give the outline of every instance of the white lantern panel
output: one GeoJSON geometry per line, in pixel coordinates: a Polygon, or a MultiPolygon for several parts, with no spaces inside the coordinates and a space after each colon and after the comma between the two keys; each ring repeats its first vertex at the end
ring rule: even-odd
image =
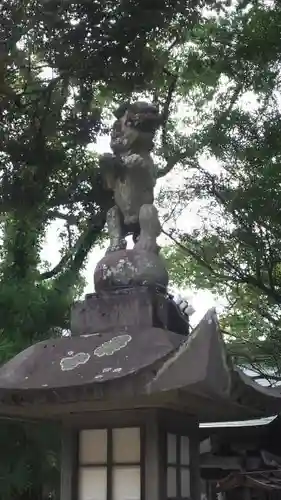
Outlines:
{"type": "Polygon", "coordinates": [[[210,438],[204,439],[206,440],[201,441],[199,446],[200,454],[208,453],[211,452],[211,442],[210,438]]]}
{"type": "Polygon", "coordinates": [[[177,475],[176,468],[174,467],[168,467],[167,472],[167,497],[170,498],[176,498],[177,496],[177,475]]]}
{"type": "Polygon", "coordinates": [[[113,462],[118,463],[135,463],[140,462],[140,428],[118,428],[113,430],[113,462]]]}
{"type": "Polygon", "coordinates": [[[181,471],[181,497],[188,498],[186,497],[190,497],[190,470],[186,468],[182,468],[181,471]]]}
{"type": "Polygon", "coordinates": [[[187,436],[182,436],[181,439],[181,465],[189,465],[190,460],[190,456],[189,439],[187,436]]]}
{"type": "Polygon", "coordinates": [[[113,466],[113,473],[112,496],[113,500],[140,500],[141,496],[140,466],[130,466],[126,467],[118,466],[113,466]]]}
{"type": "Polygon", "coordinates": [[[167,455],[168,463],[171,464],[176,464],[177,460],[177,439],[176,435],[172,434],[167,434],[167,455]]]}
{"type": "Polygon", "coordinates": [[[81,430],[79,438],[79,460],[80,464],[102,464],[107,462],[107,429],[93,429],[91,430],[81,430]]]}
{"type": "Polygon", "coordinates": [[[79,470],[79,483],[78,500],[107,500],[107,472],[106,467],[89,467],[85,468],[81,467],[79,470]]]}

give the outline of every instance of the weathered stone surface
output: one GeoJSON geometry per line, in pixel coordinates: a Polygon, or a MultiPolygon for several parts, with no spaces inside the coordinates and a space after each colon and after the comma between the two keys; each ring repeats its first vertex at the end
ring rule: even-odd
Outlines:
{"type": "MultiPolygon", "coordinates": [[[[100,157],[100,168],[107,188],[113,191],[116,206],[109,211],[107,219],[110,241],[109,251],[113,252],[125,248],[125,235],[133,233],[135,243],[139,236],[141,227],[140,214],[143,205],[153,206],[154,198],[153,190],[156,182],[156,169],[150,153],[153,147],[153,139],[161,120],[157,107],[149,103],[143,102],[131,103],[125,103],[119,107],[115,114],[117,119],[113,126],[111,137],[111,146],[113,154],[105,154],[100,157]]],[[[160,226],[156,209],[150,210],[154,221],[152,225],[146,224],[149,230],[144,233],[152,240],[157,238],[160,232],[160,226]],[[156,236],[155,231],[156,225],[159,229],[156,236]],[[148,233],[151,227],[152,233],[148,233]]],[[[154,246],[156,249],[156,240],[154,246]]]]}
{"type": "Polygon", "coordinates": [[[107,254],[98,264],[94,276],[96,291],[100,291],[123,286],[136,286],[145,284],[166,287],[168,283],[168,276],[162,258],[158,256],[159,250],[156,238],[162,233],[157,210],[153,204],[154,200],[153,190],[156,182],[156,175],[155,166],[150,153],[153,147],[153,139],[161,120],[158,110],[154,105],[144,102],[138,102],[133,104],[125,103],[119,107],[115,114],[117,119],[113,126],[111,137],[111,147],[114,153],[102,155],[100,159],[100,166],[107,188],[113,191],[116,205],[109,210],[107,216],[107,223],[110,242],[107,254]],[[133,233],[134,249],[126,251],[126,235],[133,233]]]}
{"type": "Polygon", "coordinates": [[[189,336],[185,337],[162,328],[117,327],[110,331],[96,334],[48,340],[32,346],[19,354],[0,368],[0,414],[39,418],[54,418],[67,419],[70,413],[93,411],[103,409],[118,410],[126,408],[147,407],[176,408],[190,415],[196,415],[200,420],[212,421],[242,419],[276,414],[280,411],[281,398],[280,387],[275,389],[261,386],[228,363],[217,319],[212,309],[189,336]]]}
{"type": "Polygon", "coordinates": [[[126,287],[142,285],[155,285],[166,288],[168,283],[168,274],[163,260],[159,254],[143,250],[134,249],[130,250],[123,249],[118,251],[107,253],[103,259],[98,264],[95,271],[94,278],[95,288],[97,292],[120,287],[126,287]]]}
{"type": "Polygon", "coordinates": [[[145,251],[151,253],[159,253],[159,248],[156,241],[161,232],[161,227],[159,222],[158,215],[157,211],[154,205],[149,205],[145,204],[140,208],[139,217],[140,231],[140,235],[138,239],[135,244],[135,249],[139,251],[145,251]]]}
{"type": "Polygon", "coordinates": [[[7,388],[16,388],[24,390],[32,389],[45,391],[49,389],[91,386],[136,374],[145,368],[166,357],[170,353],[174,352],[183,341],[184,337],[171,332],[155,328],[143,329],[140,336],[139,328],[121,328],[110,332],[99,333],[87,336],[53,339],[38,343],[22,352],[0,369],[0,396],[3,382],[7,388]]]}
{"type": "Polygon", "coordinates": [[[186,337],[189,333],[189,324],[187,316],[182,314],[179,308],[171,296],[167,295],[163,290],[156,289],[155,287],[139,286],[140,287],[120,288],[113,290],[104,291],[100,294],[88,294],[83,301],[76,302],[72,307],[71,318],[71,328],[72,336],[87,335],[104,332],[113,331],[116,329],[133,328],[140,331],[151,327],[164,329],[177,333],[186,337]]]}

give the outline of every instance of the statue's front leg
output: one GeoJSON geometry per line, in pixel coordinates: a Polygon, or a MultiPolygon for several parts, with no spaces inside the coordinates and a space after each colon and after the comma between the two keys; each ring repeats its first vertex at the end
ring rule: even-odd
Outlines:
{"type": "Polygon", "coordinates": [[[124,237],[124,233],[120,210],[117,206],[113,206],[107,213],[107,220],[108,232],[110,240],[110,244],[106,252],[113,252],[118,250],[125,249],[127,245],[127,243],[124,237]]]}

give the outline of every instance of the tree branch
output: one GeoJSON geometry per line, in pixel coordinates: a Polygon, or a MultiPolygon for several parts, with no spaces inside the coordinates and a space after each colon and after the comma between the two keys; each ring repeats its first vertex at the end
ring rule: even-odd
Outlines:
{"type": "Polygon", "coordinates": [[[174,160],[167,161],[167,163],[165,167],[164,167],[160,170],[158,170],[157,175],[157,179],[161,178],[168,174],[174,167],[179,160],[177,159],[172,159],[174,160]]]}
{"type": "Polygon", "coordinates": [[[220,276],[212,267],[208,262],[207,262],[199,255],[194,251],[189,248],[188,248],[183,245],[177,240],[169,233],[167,232],[162,228],[162,232],[167,236],[184,252],[190,255],[200,264],[206,268],[214,275],[221,279],[228,279],[225,277],[220,276]]]}
{"type": "MultiPolygon", "coordinates": [[[[281,304],[281,295],[264,284],[260,278],[260,280],[255,277],[245,273],[245,272],[226,257],[222,258],[222,262],[227,270],[236,274],[236,276],[220,276],[220,279],[228,280],[247,284],[256,288],[263,292],[267,296],[274,299],[278,304],[281,304]]],[[[166,232],[162,229],[162,232],[168,236],[182,251],[190,255],[201,265],[207,269],[215,276],[219,276],[210,263],[205,260],[203,256],[201,256],[189,248],[182,244],[177,240],[170,234],[166,232]]]]}
{"type": "Polygon", "coordinates": [[[170,106],[172,101],[173,95],[175,91],[178,79],[179,74],[177,69],[176,75],[175,73],[172,77],[172,79],[170,85],[169,84],[166,100],[163,108],[162,117],[162,144],[164,155],[165,157],[165,149],[167,146],[167,124],[169,116],[170,110],[170,106]]]}
{"type": "Polygon", "coordinates": [[[167,163],[165,167],[164,167],[160,170],[158,170],[157,174],[157,178],[161,178],[168,174],[173,168],[176,164],[182,161],[187,160],[187,157],[191,157],[194,153],[194,151],[193,147],[188,148],[190,149],[187,148],[185,152],[183,152],[176,154],[171,158],[166,160],[167,163]]]}
{"type": "Polygon", "coordinates": [[[78,217],[77,217],[72,214],[65,214],[59,211],[60,210],[49,210],[48,215],[52,218],[57,219],[61,219],[65,221],[70,226],[77,226],[77,225],[79,221],[78,217]]]}
{"type": "Polygon", "coordinates": [[[85,230],[82,234],[78,239],[76,243],[62,258],[59,262],[54,268],[50,270],[40,274],[39,278],[41,281],[52,278],[63,271],[68,264],[70,270],[79,270],[82,264],[90,249],[100,234],[105,224],[106,218],[105,213],[99,213],[89,219],[88,224],[85,230]]]}

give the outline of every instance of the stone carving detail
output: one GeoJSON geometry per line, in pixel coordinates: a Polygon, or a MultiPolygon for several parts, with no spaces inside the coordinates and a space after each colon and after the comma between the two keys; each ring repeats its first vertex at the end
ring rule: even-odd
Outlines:
{"type": "Polygon", "coordinates": [[[157,252],[156,238],[160,233],[160,225],[156,208],[153,206],[154,198],[153,192],[156,181],[156,169],[150,153],[153,148],[153,142],[156,131],[160,124],[160,115],[157,108],[153,105],[145,102],[137,102],[133,104],[125,103],[118,108],[115,114],[116,118],[111,135],[111,146],[113,153],[101,156],[100,163],[101,172],[107,187],[113,191],[116,205],[110,209],[107,215],[107,221],[110,240],[110,245],[108,251],[114,251],[126,248],[125,235],[133,233],[134,243],[138,242],[138,249],[149,247],[151,251],[157,252]]]}
{"type": "Polygon", "coordinates": [[[151,154],[155,134],[161,122],[160,114],[154,105],[144,102],[123,103],[115,113],[116,118],[111,135],[111,146],[113,153],[102,155],[100,159],[100,167],[105,184],[114,194],[115,205],[108,211],[107,221],[110,243],[105,256],[98,264],[94,274],[95,288],[98,293],[105,290],[144,285],[158,286],[166,288],[168,281],[168,275],[156,241],[161,231],[157,210],[154,205],[154,188],[156,181],[156,169],[151,154]],[[129,233],[133,235],[134,247],[131,251],[126,249],[126,237],[129,233]]]}

